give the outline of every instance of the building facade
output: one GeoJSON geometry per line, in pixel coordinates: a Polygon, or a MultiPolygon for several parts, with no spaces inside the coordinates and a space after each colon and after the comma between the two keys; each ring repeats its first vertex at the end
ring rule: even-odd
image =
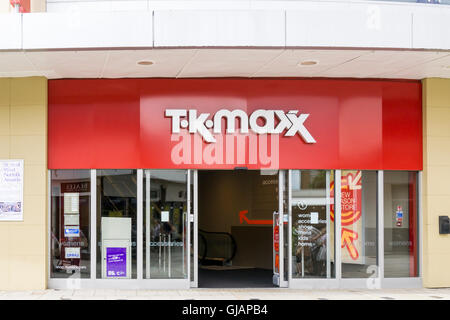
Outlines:
{"type": "Polygon", "coordinates": [[[0,290],[22,290],[52,288],[201,288],[207,260],[222,258],[222,268],[250,266],[267,271],[274,286],[296,288],[319,288],[448,287],[450,280],[445,272],[450,262],[447,209],[450,197],[446,182],[450,172],[450,80],[449,6],[445,3],[270,1],[205,2],[113,1],[30,1],[29,12],[17,13],[11,5],[2,3],[0,18],[0,157],[2,168],[0,228],[0,290]],[[223,233],[232,240],[229,248],[220,248],[215,237],[223,233]]]}

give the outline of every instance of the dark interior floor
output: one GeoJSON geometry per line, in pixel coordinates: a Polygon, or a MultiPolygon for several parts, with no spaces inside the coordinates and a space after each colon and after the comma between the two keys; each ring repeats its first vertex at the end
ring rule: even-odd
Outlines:
{"type": "Polygon", "coordinates": [[[223,270],[212,270],[199,267],[198,282],[200,288],[264,288],[273,287],[272,278],[273,274],[272,270],[253,268],[245,269],[223,270]]]}

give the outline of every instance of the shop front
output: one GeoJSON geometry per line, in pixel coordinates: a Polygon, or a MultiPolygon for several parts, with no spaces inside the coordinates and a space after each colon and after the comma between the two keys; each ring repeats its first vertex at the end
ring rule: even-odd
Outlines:
{"type": "Polygon", "coordinates": [[[49,288],[190,288],[199,286],[199,261],[203,246],[198,231],[205,228],[244,239],[233,256],[236,264],[246,249],[261,252],[257,263],[266,266],[269,258],[272,284],[279,287],[301,288],[388,287],[421,287],[421,225],[422,113],[421,85],[419,81],[267,79],[82,79],[78,80],[50,80],[48,84],[49,254],[49,288]],[[270,230],[270,246],[267,250],[258,240],[265,230],[270,230]],[[234,207],[229,204],[238,201],[244,205],[234,207]],[[202,213],[208,207],[209,215],[202,213]]]}

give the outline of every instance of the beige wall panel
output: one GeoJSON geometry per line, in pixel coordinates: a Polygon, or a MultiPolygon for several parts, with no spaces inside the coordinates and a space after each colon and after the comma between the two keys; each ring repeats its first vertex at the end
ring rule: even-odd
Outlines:
{"type": "Polygon", "coordinates": [[[46,207],[46,198],[41,195],[28,195],[24,194],[24,218],[27,224],[31,225],[40,226],[46,226],[47,219],[44,220],[42,216],[43,209],[41,209],[46,207]]]}
{"type": "MultiPolygon", "coordinates": [[[[427,176],[428,188],[428,196],[433,195],[445,195],[450,196],[450,189],[448,186],[450,179],[450,166],[429,166],[426,168],[428,172],[427,176]]],[[[428,149],[428,152],[442,152],[439,150],[434,150],[428,149]]]]}
{"type": "Polygon", "coordinates": [[[8,0],[0,0],[0,13],[6,13],[10,12],[10,1],[8,0]]]}
{"type": "Polygon", "coordinates": [[[10,78],[0,78],[0,108],[1,106],[5,106],[9,107],[10,103],[10,78]]]}
{"type": "Polygon", "coordinates": [[[443,195],[429,195],[427,198],[427,204],[424,203],[424,209],[428,209],[428,212],[432,212],[436,214],[434,215],[430,215],[426,217],[427,219],[422,223],[429,225],[435,223],[433,224],[438,224],[438,218],[435,218],[441,215],[447,215],[449,214],[450,202],[450,197],[443,195]]]}
{"type": "Polygon", "coordinates": [[[9,228],[10,228],[8,224],[0,224],[0,251],[3,258],[0,257],[0,290],[8,288],[9,276],[9,261],[4,257],[8,257],[10,252],[9,228]]]}
{"type": "Polygon", "coordinates": [[[444,270],[450,270],[450,255],[434,254],[433,254],[423,256],[428,262],[427,278],[425,276],[423,283],[425,287],[446,287],[448,286],[443,284],[450,283],[450,273],[444,270]]]}
{"type": "Polygon", "coordinates": [[[0,106],[0,135],[10,135],[10,107],[8,106],[0,106]]]}
{"type": "Polygon", "coordinates": [[[45,243],[45,225],[40,226],[25,224],[14,228],[13,232],[10,232],[10,255],[35,255],[42,251],[42,244],[45,243]]]}
{"type": "Polygon", "coordinates": [[[24,159],[24,220],[19,222],[0,222],[0,286],[0,290],[26,290],[45,289],[47,278],[47,174],[47,79],[40,77],[33,77],[29,78],[0,78],[0,159],[24,159]]]}
{"type": "Polygon", "coordinates": [[[5,290],[9,288],[9,266],[8,261],[4,259],[0,259],[0,290],[5,290]]]}
{"type": "MultiPolygon", "coordinates": [[[[428,150],[428,143],[426,134],[425,134],[427,130],[425,127],[425,125],[423,125],[423,169],[425,169],[428,165],[428,158],[429,154],[424,151],[428,150]]],[[[423,170],[423,188],[422,193],[423,191],[423,195],[427,194],[428,190],[426,187],[427,185],[427,171],[425,170],[423,170]]],[[[422,117],[425,117],[425,109],[423,112],[424,116],[422,117]]],[[[425,123],[425,120],[423,120],[423,123],[425,123]]]]}
{"type": "MultiPolygon", "coordinates": [[[[432,152],[426,155],[427,159],[427,166],[448,166],[450,157],[450,136],[447,137],[443,136],[427,136],[427,147],[431,150],[439,150],[439,152],[432,152]]],[[[450,125],[450,118],[449,123],[450,125]]]]}
{"type": "Polygon", "coordinates": [[[46,177],[47,177],[47,167],[44,165],[24,165],[24,195],[36,195],[45,196],[47,193],[47,185],[48,185],[46,177]]]}
{"type": "Polygon", "coordinates": [[[423,201],[423,282],[425,287],[450,287],[450,275],[448,271],[450,267],[450,235],[439,235],[439,215],[450,215],[450,189],[449,185],[450,177],[450,79],[440,79],[434,78],[423,80],[423,111],[424,145],[423,192],[422,196],[423,201]]]}
{"type": "Polygon", "coordinates": [[[429,247],[426,253],[429,254],[440,254],[443,256],[449,255],[448,244],[450,240],[450,235],[439,235],[438,217],[436,216],[436,222],[423,227],[427,229],[427,238],[429,245],[429,247]]]}
{"type": "Polygon", "coordinates": [[[449,79],[430,78],[424,80],[427,84],[426,93],[424,97],[427,108],[432,107],[441,107],[450,108],[450,96],[449,79]]]}
{"type": "Polygon", "coordinates": [[[38,77],[30,77],[26,78],[11,78],[11,98],[10,103],[14,106],[21,106],[32,105],[36,106],[40,105],[43,106],[47,106],[47,81],[42,80],[46,78],[38,77]]]}
{"type": "Polygon", "coordinates": [[[10,121],[11,125],[11,135],[46,135],[47,128],[41,124],[48,122],[47,121],[47,117],[46,106],[40,105],[36,106],[32,105],[33,106],[16,106],[11,109],[11,117],[10,121]]]}
{"type": "Polygon", "coordinates": [[[33,12],[46,12],[46,0],[30,0],[30,11],[33,12]]]}
{"type": "Polygon", "coordinates": [[[0,159],[8,159],[10,156],[10,136],[6,136],[0,135],[0,159]]]}
{"type": "MultiPolygon", "coordinates": [[[[10,245],[9,230],[9,226],[7,223],[5,224],[0,225],[0,251],[2,254],[3,255],[9,255],[10,249],[10,245]]],[[[4,261],[5,260],[0,259],[0,261],[4,261]]]]}
{"type": "Polygon", "coordinates": [[[10,276],[9,279],[9,290],[38,290],[46,288],[46,279],[45,275],[46,261],[45,256],[37,254],[38,255],[10,255],[9,272],[10,276]]]}
{"type": "Polygon", "coordinates": [[[427,121],[431,124],[427,129],[427,136],[446,137],[450,137],[450,108],[436,107],[429,107],[427,110],[427,116],[428,114],[427,121]]]}
{"type": "Polygon", "coordinates": [[[47,137],[45,136],[11,136],[11,146],[10,157],[13,159],[26,159],[25,164],[40,165],[47,165],[47,151],[46,147],[47,137]]]}

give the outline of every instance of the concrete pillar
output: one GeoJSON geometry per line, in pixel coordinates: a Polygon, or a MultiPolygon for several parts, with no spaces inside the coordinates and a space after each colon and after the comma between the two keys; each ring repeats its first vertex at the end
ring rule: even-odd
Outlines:
{"type": "Polygon", "coordinates": [[[0,221],[0,290],[26,290],[45,289],[47,278],[47,244],[48,240],[47,231],[47,139],[47,79],[43,77],[30,77],[26,78],[0,78],[0,159],[24,159],[24,165],[24,221],[17,222],[0,221]]]}

